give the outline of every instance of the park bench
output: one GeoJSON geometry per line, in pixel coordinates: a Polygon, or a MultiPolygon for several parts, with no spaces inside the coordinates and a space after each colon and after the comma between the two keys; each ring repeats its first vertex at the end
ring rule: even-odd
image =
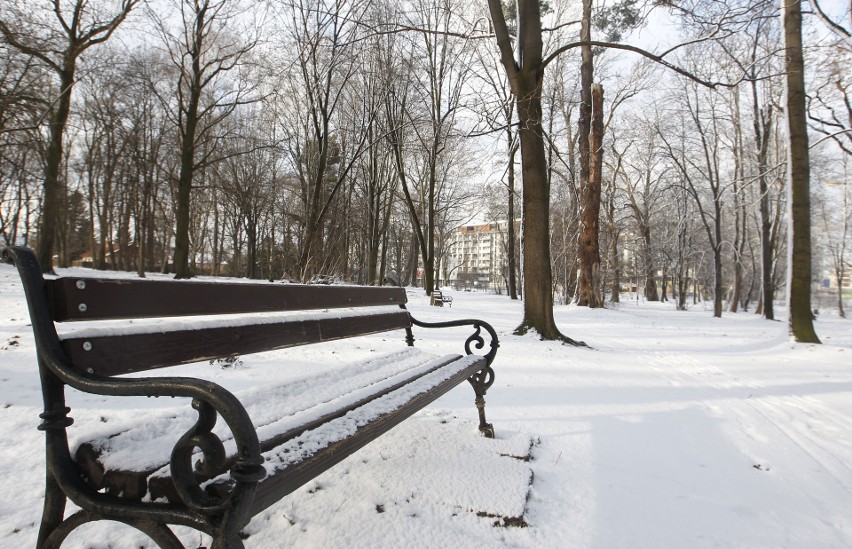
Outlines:
{"type": "Polygon", "coordinates": [[[451,296],[447,296],[443,295],[442,291],[438,290],[433,290],[431,294],[431,298],[430,303],[434,306],[439,306],[443,307],[444,303],[448,303],[451,308],[453,299],[451,296]]]}
{"type": "MultiPolygon", "coordinates": [[[[405,308],[405,288],[267,283],[228,283],[120,278],[43,277],[34,253],[25,247],[3,249],[1,259],[16,266],[23,283],[36,344],[44,404],[40,430],[45,431],[47,482],[37,547],[57,548],[76,527],[97,520],[116,520],[142,531],[163,548],[184,547],[168,525],[185,525],[212,536],[214,548],[244,547],[240,532],[253,517],[393,427],[466,379],[473,386],[481,433],[493,438],[493,430],[484,415],[484,395],[495,379],[491,366],[499,344],[493,327],[477,319],[432,323],[417,321],[405,308]],[[269,388],[260,372],[254,389],[234,393],[208,380],[173,375],[188,364],[394,330],[408,343],[394,354],[328,372],[312,385],[309,379],[269,388]],[[65,386],[94,395],[186,397],[186,411],[159,419],[185,427],[161,456],[156,451],[162,447],[133,434],[155,432],[163,426],[141,417],[138,426],[78,444],[74,452],[69,446],[70,408],[66,407],[65,386]],[[437,356],[414,349],[413,328],[466,327],[473,332],[464,343],[465,354],[437,356]],[[125,438],[136,459],[153,454],[141,471],[112,462],[125,438]],[[167,376],[139,377],[139,373],[171,366],[167,376]],[[66,500],[72,500],[81,510],[65,517],[66,500]],[[318,401],[307,405],[303,401],[315,393],[318,401]],[[279,419],[269,417],[270,409],[281,414],[279,419]]],[[[277,367],[287,367],[286,357],[277,367]]]]}

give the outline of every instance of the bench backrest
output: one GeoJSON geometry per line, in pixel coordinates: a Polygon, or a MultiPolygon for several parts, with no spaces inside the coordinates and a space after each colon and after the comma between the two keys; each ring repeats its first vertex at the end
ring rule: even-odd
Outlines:
{"type": "Polygon", "coordinates": [[[269,283],[253,284],[185,281],[163,281],[65,277],[44,281],[47,302],[54,322],[93,320],[128,320],[127,324],[111,322],[105,327],[87,327],[61,338],[60,346],[77,371],[107,376],[142,371],[155,368],[270,350],[411,327],[410,315],[404,308],[406,297],[404,288],[345,286],[321,286],[269,283]],[[133,320],[143,318],[163,319],[142,327],[132,327],[133,320]],[[318,310],[322,312],[283,316],[264,314],[318,310]],[[209,315],[229,315],[243,313],[243,317],[211,319],[209,315]],[[345,309],[331,313],[327,310],[345,309]]]}
{"type": "Polygon", "coordinates": [[[384,287],[305,285],[273,283],[233,283],[186,281],[156,281],[128,278],[91,278],[67,277],[43,279],[35,254],[28,247],[3,248],[0,259],[16,265],[24,285],[40,358],[83,373],[110,376],[200,361],[233,356],[399,329],[407,329],[407,340],[411,345],[411,317],[405,308],[406,296],[404,288],[384,287]],[[90,321],[63,335],[56,335],[61,323],[90,321]]]}

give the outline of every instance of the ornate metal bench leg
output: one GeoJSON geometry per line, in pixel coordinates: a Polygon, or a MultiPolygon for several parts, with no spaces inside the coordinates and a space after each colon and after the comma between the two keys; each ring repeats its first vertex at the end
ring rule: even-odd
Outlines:
{"type": "Polygon", "coordinates": [[[487,438],[495,438],[494,428],[492,424],[486,422],[484,409],[485,401],[482,396],[477,396],[475,401],[478,411],[480,420],[479,431],[487,438]]]}
{"type": "Polygon", "coordinates": [[[66,504],[66,497],[50,472],[48,471],[46,477],[45,499],[37,544],[37,547],[44,547],[46,541],[52,532],[56,530],[63,521],[66,504]]]}
{"type": "Polygon", "coordinates": [[[60,524],[46,540],[37,546],[41,549],[59,549],[62,543],[73,530],[89,522],[105,520],[116,520],[134,528],[145,534],[162,549],[185,549],[185,547],[168,527],[164,525],[142,520],[137,520],[109,517],[86,511],[78,511],[60,524]]]}
{"type": "MultiPolygon", "coordinates": [[[[37,547],[44,547],[47,539],[63,524],[67,498],[55,476],[63,469],[59,465],[68,455],[66,428],[74,422],[68,415],[70,408],[66,407],[62,390],[62,385],[55,377],[42,374],[42,384],[46,406],[44,412],[38,416],[43,420],[37,428],[45,433],[45,459],[47,464],[44,505],[38,538],[37,547]]],[[[42,366],[43,373],[47,367],[42,366]]]]}
{"type": "Polygon", "coordinates": [[[486,367],[475,374],[468,380],[473,387],[476,395],[475,403],[478,411],[480,423],[479,430],[486,438],[495,438],[495,434],[493,425],[487,422],[485,415],[485,401],[484,397],[488,388],[490,387],[494,379],[494,375],[493,371],[490,367],[486,367]]]}

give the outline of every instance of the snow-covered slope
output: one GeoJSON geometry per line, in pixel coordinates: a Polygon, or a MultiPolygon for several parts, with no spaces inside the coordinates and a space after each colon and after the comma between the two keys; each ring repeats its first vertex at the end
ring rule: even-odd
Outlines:
{"type": "MultiPolygon", "coordinates": [[[[587,342],[595,349],[580,349],[510,334],[521,317],[522,305],[503,296],[447,291],[454,299],[452,308],[429,307],[427,299],[412,289],[410,310],[423,321],[481,317],[496,326],[502,341],[495,366],[497,380],[487,396],[486,410],[499,435],[495,441],[479,438],[472,389],[461,386],[349,459],[255,518],[247,529],[246,547],[394,547],[655,548],[852,548],[852,323],[823,312],[816,325],[824,345],[795,345],[788,340],[784,322],[768,322],[750,313],[727,314],[719,320],[701,305],[680,313],[669,304],[628,302],[606,310],[556,307],[557,321],[564,333],[587,342]]],[[[23,296],[13,267],[0,267],[0,548],[34,547],[42,501],[43,439],[37,428],[41,404],[32,338],[23,296]]],[[[402,335],[386,334],[248,357],[234,370],[204,363],[187,367],[188,373],[239,387],[256,378],[296,376],[309,366],[326,375],[348,363],[403,349],[402,335]],[[274,364],[283,355],[291,369],[274,364]]],[[[144,417],[161,418],[185,404],[169,399],[109,399],[70,392],[72,443],[80,440],[75,431],[114,433],[144,417]]],[[[137,532],[112,522],[83,527],[68,540],[66,547],[152,547],[152,543],[137,532]]],[[[436,354],[461,352],[467,330],[416,330],[417,346],[436,354]]],[[[209,539],[182,528],[178,532],[187,547],[209,546],[209,539]]]]}

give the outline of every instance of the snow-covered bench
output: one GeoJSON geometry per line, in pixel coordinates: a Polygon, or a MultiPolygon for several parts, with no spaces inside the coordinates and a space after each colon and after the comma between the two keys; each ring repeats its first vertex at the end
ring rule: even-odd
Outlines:
{"type": "Polygon", "coordinates": [[[437,290],[433,290],[431,294],[431,299],[430,301],[431,305],[443,307],[444,303],[448,303],[451,308],[453,299],[451,296],[444,295],[442,291],[437,290]]]}
{"type": "MultiPolygon", "coordinates": [[[[168,525],[186,525],[213,536],[215,548],[244,547],[239,532],[256,515],[467,379],[473,385],[482,434],[493,437],[493,429],[484,416],[484,395],[495,379],[491,366],[499,343],[492,327],[479,319],[431,323],[416,321],[406,309],[405,288],[171,281],[122,278],[43,278],[34,253],[26,247],[4,248],[1,259],[16,265],[23,283],[35,337],[45,408],[39,428],[46,436],[47,484],[38,547],[58,547],[71,531],[90,520],[118,520],[144,532],[162,547],[183,547],[168,525]],[[301,377],[276,387],[259,369],[251,388],[234,392],[201,377],[174,377],[175,367],[165,377],[139,377],[139,372],[395,330],[404,333],[408,348],[343,369],[325,369],[320,377],[301,377]],[[72,457],[68,428],[73,423],[65,399],[65,386],[94,395],[188,397],[187,404],[178,414],[138,418],[138,423],[78,445],[72,457]],[[470,326],[474,330],[464,343],[465,354],[438,356],[413,350],[413,326],[428,328],[470,326]],[[181,429],[166,449],[154,436],[160,432],[173,433],[181,429]],[[65,508],[68,498],[82,509],[66,517],[65,508]],[[483,349],[484,357],[473,354],[472,348],[483,349]]],[[[285,359],[271,369],[288,367],[285,359]]]]}

